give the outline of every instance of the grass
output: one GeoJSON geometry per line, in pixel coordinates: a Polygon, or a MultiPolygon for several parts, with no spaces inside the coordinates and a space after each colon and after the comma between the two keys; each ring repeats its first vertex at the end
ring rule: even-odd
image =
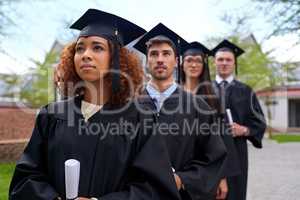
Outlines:
{"type": "Polygon", "coordinates": [[[273,135],[271,139],[277,141],[279,143],[297,142],[300,142],[300,135],[291,135],[285,134],[282,134],[278,135],[273,135]]]}
{"type": "Polygon", "coordinates": [[[8,163],[0,163],[0,200],[7,200],[8,198],[8,192],[9,186],[14,169],[15,165],[16,164],[8,163]]]}

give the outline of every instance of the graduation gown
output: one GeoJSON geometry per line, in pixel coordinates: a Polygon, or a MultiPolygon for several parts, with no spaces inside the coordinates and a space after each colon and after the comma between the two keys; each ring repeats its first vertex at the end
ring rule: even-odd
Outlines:
{"type": "Polygon", "coordinates": [[[80,110],[81,104],[81,96],[62,102],[51,104],[42,108],[39,114],[30,140],[15,168],[9,191],[9,200],[42,199],[49,200],[59,196],[65,198],[64,162],[70,158],[80,160],[80,169],[79,196],[86,197],[96,197],[103,200],[152,200],[179,199],[179,196],[168,159],[167,151],[159,135],[153,135],[153,119],[148,126],[141,125],[148,117],[139,113],[135,106],[131,104],[122,110],[116,111],[116,108],[107,104],[85,123],[80,110]],[[121,125],[118,130],[117,124],[121,125]]]}
{"type": "Polygon", "coordinates": [[[216,187],[221,175],[221,173],[226,155],[226,150],[223,142],[219,135],[211,135],[208,125],[212,123],[212,116],[197,112],[195,105],[197,104],[200,108],[207,112],[210,108],[202,99],[196,100],[192,95],[177,87],[177,88],[170,97],[165,100],[159,113],[156,111],[156,107],[146,90],[143,96],[140,100],[142,106],[149,108],[155,112],[157,117],[157,128],[159,132],[163,137],[167,147],[171,163],[176,173],[181,179],[184,185],[184,189],[180,191],[181,198],[184,200],[212,199],[215,194],[216,187]],[[166,126],[170,127],[164,129],[166,126]]]}
{"type": "MultiPolygon", "coordinates": [[[[262,140],[266,127],[266,125],[263,113],[256,96],[252,89],[248,86],[234,79],[230,84],[227,85],[225,94],[226,98],[225,104],[231,111],[234,122],[244,126],[248,127],[250,131],[249,136],[245,137],[234,137],[233,139],[237,154],[237,160],[232,163],[233,167],[240,167],[240,174],[236,176],[232,176],[227,178],[229,190],[227,200],[245,200],[246,198],[247,185],[248,169],[248,153],[247,140],[251,142],[255,148],[262,148],[262,140]]],[[[217,83],[215,80],[213,83],[214,89],[218,95],[219,93],[217,83]]]]}
{"type": "MultiPolygon", "coordinates": [[[[226,117],[227,116],[220,112],[220,102],[216,99],[209,99],[219,97],[218,93],[212,95],[218,95],[214,97],[207,96],[207,91],[202,87],[200,87],[197,91],[195,97],[196,95],[196,98],[200,97],[204,97],[204,99],[208,104],[211,103],[210,105],[214,111],[212,114],[214,121],[214,122],[217,126],[216,127],[216,133],[220,134],[226,147],[227,153],[225,164],[223,169],[223,173],[222,178],[228,177],[235,176],[241,173],[241,168],[238,161],[238,156],[232,135],[225,134],[225,130],[229,128],[229,125],[227,121],[226,117]],[[208,102],[211,100],[213,102],[208,102]]],[[[211,87],[213,88],[212,81],[211,83],[211,87]]]]}
{"type": "Polygon", "coordinates": [[[227,156],[225,161],[225,165],[223,169],[223,173],[222,178],[230,177],[239,175],[241,172],[241,167],[240,165],[238,153],[235,145],[234,138],[233,139],[232,135],[224,134],[226,128],[228,128],[228,123],[224,122],[224,120],[222,114],[218,114],[215,119],[215,120],[219,127],[219,133],[220,133],[227,150],[227,156]]]}

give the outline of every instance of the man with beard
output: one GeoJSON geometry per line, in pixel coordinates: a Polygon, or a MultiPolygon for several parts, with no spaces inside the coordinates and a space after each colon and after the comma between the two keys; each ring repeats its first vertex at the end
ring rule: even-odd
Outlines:
{"type": "MultiPolygon", "coordinates": [[[[147,84],[142,96],[139,100],[141,108],[147,108],[156,113],[157,119],[158,132],[164,136],[163,138],[168,149],[169,157],[173,168],[175,183],[183,200],[196,199],[213,199],[216,189],[224,164],[224,160],[226,156],[226,150],[223,142],[219,135],[212,134],[210,129],[212,124],[212,119],[211,110],[202,98],[197,99],[191,94],[186,92],[177,85],[174,80],[174,74],[180,53],[180,46],[186,44],[187,42],[167,27],[160,23],[143,36],[135,45],[134,47],[146,55],[148,70],[151,75],[151,79],[147,84]]],[[[180,80],[180,74],[178,69],[178,80],[180,80]]]]}

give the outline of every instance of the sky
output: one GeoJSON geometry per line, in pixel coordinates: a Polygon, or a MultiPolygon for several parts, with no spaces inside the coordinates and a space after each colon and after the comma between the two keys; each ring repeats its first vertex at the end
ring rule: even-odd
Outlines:
{"type": "Polygon", "coordinates": [[[250,15],[249,25],[245,31],[245,35],[249,34],[253,32],[257,40],[263,44],[263,50],[267,51],[271,49],[277,49],[272,55],[280,62],[291,61],[300,61],[300,56],[296,53],[300,51],[300,46],[292,48],[293,45],[298,38],[294,35],[290,35],[283,37],[275,37],[265,40],[265,36],[272,27],[264,21],[265,17],[263,12],[257,9],[257,5],[250,0],[150,0],[74,0],[70,1],[60,0],[21,0],[21,2],[13,5],[7,12],[8,16],[14,21],[14,25],[9,27],[5,30],[7,34],[1,41],[1,46],[5,53],[0,53],[0,73],[25,73],[30,67],[34,67],[32,60],[43,61],[45,54],[51,47],[55,40],[64,41],[69,37],[71,33],[77,34],[68,29],[67,24],[75,20],[80,16],[89,8],[95,8],[121,16],[149,30],[159,22],[163,23],[176,32],[188,41],[198,41],[209,46],[207,39],[213,37],[226,37],[233,27],[225,23],[221,20],[222,16],[226,13],[237,15],[245,14],[250,15]]]}

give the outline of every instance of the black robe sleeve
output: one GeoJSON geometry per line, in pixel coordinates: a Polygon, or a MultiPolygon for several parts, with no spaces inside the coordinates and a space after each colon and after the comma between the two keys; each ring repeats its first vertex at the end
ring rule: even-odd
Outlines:
{"type": "Polygon", "coordinates": [[[262,148],[262,139],[266,128],[266,124],[265,120],[264,115],[261,108],[258,100],[254,92],[253,93],[251,89],[251,94],[250,100],[251,98],[250,106],[249,110],[250,108],[249,114],[246,119],[245,124],[249,129],[250,130],[249,135],[247,138],[256,148],[262,148]]]}
{"type": "MultiPolygon", "coordinates": [[[[196,147],[194,151],[194,159],[190,163],[186,165],[183,171],[176,172],[181,179],[185,187],[183,192],[192,199],[212,199],[215,195],[216,189],[220,180],[222,176],[225,165],[226,154],[227,154],[225,146],[220,135],[212,133],[211,128],[210,130],[213,120],[213,115],[203,114],[196,112],[196,118],[200,120],[200,126],[205,124],[210,126],[206,128],[201,128],[201,134],[198,133],[195,138],[196,142],[196,147]]],[[[209,108],[206,103],[200,102],[203,109],[208,110],[209,108]]]]}
{"type": "Polygon", "coordinates": [[[46,153],[47,145],[46,139],[47,135],[47,130],[49,130],[50,122],[50,117],[47,111],[47,107],[43,107],[37,117],[34,129],[31,138],[22,155],[16,166],[9,190],[9,199],[12,200],[17,199],[15,200],[40,199],[51,200],[58,196],[58,194],[55,190],[49,183],[47,179],[47,158],[45,157],[46,153]]]}
{"type": "MultiPolygon", "coordinates": [[[[102,200],[175,200],[180,199],[176,186],[173,174],[171,169],[171,165],[169,161],[166,147],[163,142],[163,138],[159,134],[155,134],[154,129],[149,129],[148,125],[148,130],[144,130],[147,128],[142,127],[141,130],[137,136],[136,147],[136,153],[131,165],[128,170],[126,188],[122,191],[111,193],[104,196],[98,197],[102,200]]],[[[145,120],[141,120],[142,123],[145,120]]]]}

